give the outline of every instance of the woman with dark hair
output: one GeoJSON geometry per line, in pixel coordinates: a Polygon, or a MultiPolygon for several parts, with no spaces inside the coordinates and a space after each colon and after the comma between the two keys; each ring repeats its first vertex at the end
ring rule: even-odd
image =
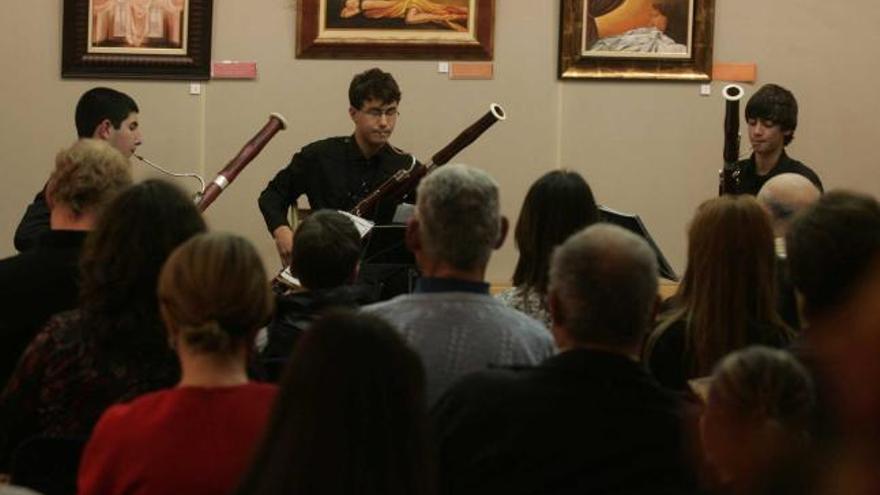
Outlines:
{"type": "Polygon", "coordinates": [[[752,196],[725,196],[707,201],[700,206],[690,226],[686,272],[676,293],[670,301],[672,307],[660,317],[659,322],[646,343],[643,360],[660,383],[670,388],[684,390],[689,379],[707,376],[720,359],[729,353],[753,344],[783,347],[792,339],[792,333],[777,313],[776,304],[774,237],[768,215],[752,196]]]}
{"type": "Polygon", "coordinates": [[[128,400],[146,392],[173,385],[179,378],[179,368],[168,346],[159,315],[156,291],[157,278],[162,264],[173,249],[190,237],[206,229],[204,221],[188,196],[176,186],[157,180],[149,180],[125,190],[109,204],[94,230],[87,238],[80,261],[81,275],[80,305],[77,309],[54,316],[28,346],[0,399],[0,427],[6,436],[5,456],[21,441],[33,435],[83,437],[88,435],[104,410],[113,403],[128,400]]]}
{"type": "Polygon", "coordinates": [[[283,377],[278,397],[262,444],[236,494],[243,495],[320,494],[331,495],[421,495],[434,493],[433,470],[429,455],[424,371],[420,359],[387,322],[374,316],[349,312],[333,312],[316,321],[309,332],[305,333],[296,347],[283,377]]]}
{"type": "MultiPolygon", "coordinates": [[[[811,438],[810,426],[815,404],[815,392],[809,373],[793,356],[783,351],[756,346],[733,353],[722,360],[713,372],[705,410],[700,423],[703,447],[721,492],[733,495],[763,493],[780,493],[780,485],[803,480],[804,461],[810,457],[811,438]],[[799,474],[789,481],[789,469],[796,469],[799,474]],[[769,490],[774,484],[777,489],[769,490]]],[[[789,493],[805,493],[799,490],[789,493]]]]}
{"type": "Polygon", "coordinates": [[[513,277],[514,287],[503,292],[498,296],[504,303],[529,315],[542,322],[549,328],[551,324],[546,299],[550,257],[554,248],[563,242],[572,234],[599,221],[599,212],[591,189],[581,175],[574,171],[566,170],[555,170],[545,174],[530,187],[523,204],[515,230],[515,242],[520,254],[513,277]]]}
{"type": "Polygon", "coordinates": [[[161,271],[158,290],[160,311],[168,332],[169,341],[181,364],[182,375],[177,387],[144,395],[129,403],[111,406],[100,419],[85,450],[79,473],[78,494],[157,494],[184,493],[192,495],[224,494],[234,489],[264,428],[276,390],[275,385],[250,383],[246,371],[247,358],[257,330],[267,322],[273,308],[273,298],[261,260],[252,245],[243,238],[228,234],[201,234],[189,240],[173,252],[161,271]]]}

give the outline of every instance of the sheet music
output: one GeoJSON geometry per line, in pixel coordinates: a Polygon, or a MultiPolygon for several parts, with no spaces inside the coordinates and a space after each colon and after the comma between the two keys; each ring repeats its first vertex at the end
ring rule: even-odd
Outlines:
{"type": "Polygon", "coordinates": [[[359,233],[362,239],[368,233],[370,232],[375,225],[375,223],[342,210],[336,210],[340,213],[346,216],[353,222],[359,233]]]}

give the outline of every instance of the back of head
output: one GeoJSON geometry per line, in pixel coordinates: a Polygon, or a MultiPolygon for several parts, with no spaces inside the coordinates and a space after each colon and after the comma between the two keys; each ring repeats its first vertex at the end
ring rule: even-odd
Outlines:
{"type": "Polygon", "coordinates": [[[656,257],[645,241],[631,232],[613,225],[601,223],[592,226],[572,236],[555,250],[551,263],[550,274],[550,293],[559,302],[554,314],[554,327],[564,327],[569,337],[582,346],[591,344],[626,349],[639,345],[650,324],[657,296],[658,272],[656,257]]]}
{"type": "Polygon", "coordinates": [[[354,273],[359,260],[361,245],[360,236],[353,222],[343,214],[330,210],[321,210],[311,214],[302,221],[296,229],[291,257],[291,266],[294,275],[298,277],[304,287],[310,290],[328,289],[343,285],[349,281],[354,273]]]}
{"type": "Polygon", "coordinates": [[[377,100],[385,104],[389,104],[401,101],[401,92],[395,80],[391,74],[383,71],[378,68],[373,68],[355,75],[350,84],[349,93],[349,100],[351,107],[358,109],[362,108],[364,103],[369,100],[377,100]]]}
{"type": "Polygon", "coordinates": [[[757,195],[758,200],[770,214],[774,226],[774,230],[777,235],[784,235],[793,217],[819,199],[821,192],[810,180],[800,174],[784,173],[773,177],[764,184],[757,195]]]}
{"type": "Polygon", "coordinates": [[[764,84],[748,101],[745,111],[746,120],[759,119],[771,121],[779,125],[782,131],[791,131],[791,134],[784,137],[784,144],[788,145],[793,138],[793,131],[797,128],[798,107],[797,102],[791,91],[776,84],[764,84]]]}
{"type": "Polygon", "coordinates": [[[768,216],[753,197],[747,195],[719,197],[705,202],[699,207],[689,229],[687,267],[677,294],[681,308],[688,317],[688,343],[696,360],[694,372],[699,376],[708,374],[718,359],[732,350],[745,346],[748,342],[748,327],[756,322],[782,326],[776,311],[775,258],[772,230],[768,216]]]}
{"type": "Polygon", "coordinates": [[[425,378],[421,361],[389,324],[380,318],[362,313],[334,312],[316,321],[297,346],[282,379],[281,388],[263,443],[238,493],[259,494],[309,493],[383,495],[425,494],[431,492],[431,473],[428,450],[425,378]]]}
{"type": "Polygon", "coordinates": [[[762,481],[761,477],[769,475],[807,447],[811,421],[815,404],[815,393],[811,378],[805,368],[789,353],[764,347],[752,347],[730,354],[719,363],[713,374],[703,421],[703,439],[707,453],[721,473],[743,485],[754,485],[762,481]]]}
{"type": "Polygon", "coordinates": [[[105,142],[92,139],[82,139],[56,155],[56,166],[48,182],[47,192],[53,204],[62,204],[68,208],[76,215],[81,215],[87,212],[100,213],[115,196],[132,182],[129,162],[120,152],[105,142]]]}
{"type": "Polygon", "coordinates": [[[116,130],[130,114],[139,112],[138,106],[129,95],[109,88],[98,87],[85,92],[80,98],[76,106],[75,119],[78,136],[82,138],[89,138],[93,136],[97,127],[103,120],[108,119],[116,130]]]}
{"type": "Polygon", "coordinates": [[[520,254],[513,278],[514,286],[528,287],[543,295],[547,291],[549,260],[553,249],[577,231],[598,221],[599,217],[598,209],[591,189],[581,175],[574,171],[556,170],[545,174],[530,187],[523,204],[515,230],[515,241],[520,254]]]}
{"type": "Polygon", "coordinates": [[[178,187],[160,180],[149,180],[130,187],[116,197],[108,206],[94,230],[87,239],[81,258],[81,306],[95,321],[95,334],[98,338],[126,348],[136,348],[140,330],[153,326],[160,327],[156,289],[160,268],[171,252],[190,237],[206,230],[205,224],[193,201],[178,187]]]}
{"type": "Polygon", "coordinates": [[[803,297],[807,316],[814,316],[832,309],[844,303],[862,280],[872,262],[880,253],[880,204],[872,196],[846,191],[832,191],[824,195],[814,204],[794,219],[786,237],[786,244],[792,281],[803,297]]]}
{"type": "Polygon", "coordinates": [[[463,165],[447,165],[427,176],[418,186],[416,214],[419,220],[422,246],[426,254],[433,259],[447,263],[460,270],[469,270],[484,266],[488,263],[491,253],[501,234],[501,219],[497,184],[489,175],[481,170],[463,165]]]}
{"type": "Polygon", "coordinates": [[[172,334],[179,334],[190,349],[196,352],[229,354],[246,345],[257,329],[266,324],[273,308],[273,300],[266,273],[260,258],[253,246],[245,238],[225,233],[205,233],[191,238],[175,249],[162,268],[158,285],[158,295],[162,317],[172,334]]]}

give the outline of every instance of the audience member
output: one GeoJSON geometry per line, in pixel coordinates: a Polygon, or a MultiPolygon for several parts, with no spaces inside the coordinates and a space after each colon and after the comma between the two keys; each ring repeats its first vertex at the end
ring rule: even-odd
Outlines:
{"type": "Polygon", "coordinates": [[[657,302],[658,275],[656,258],[649,246],[638,236],[613,225],[597,224],[571,237],[555,251],[551,264],[548,301],[553,322],[552,331],[561,353],[532,368],[484,371],[467,376],[453,386],[432,411],[437,436],[442,493],[454,494],[685,493],[692,487],[682,407],[675,394],[660,387],[638,362],[641,343],[651,324],[657,302]]]}
{"type": "Polygon", "coordinates": [[[151,180],[130,187],[111,202],[86,241],[81,258],[81,301],[78,309],[53,316],[28,347],[0,399],[0,428],[8,437],[3,454],[7,455],[22,439],[38,434],[53,436],[87,436],[104,410],[113,403],[129,400],[146,392],[170,386],[179,380],[179,369],[175,357],[168,347],[158,311],[156,284],[161,265],[173,249],[195,234],[205,230],[205,223],[189,197],[177,187],[161,181],[151,180]]]}
{"type": "Polygon", "coordinates": [[[26,346],[50,316],[76,307],[78,292],[78,260],[83,242],[107,203],[120,191],[132,183],[128,163],[119,152],[106,143],[85,138],[57,154],[55,169],[50,178],[46,189],[47,201],[50,211],[50,230],[42,234],[36,246],[27,252],[0,261],[0,350],[0,389],[4,386],[26,346]]]}
{"type": "Polygon", "coordinates": [[[767,215],[752,195],[717,197],[704,203],[698,209],[689,229],[688,255],[686,271],[668,311],[660,318],[659,323],[649,338],[643,356],[651,372],[664,386],[685,391],[688,380],[709,375],[719,360],[732,351],[755,344],[785,347],[793,336],[776,311],[775,259],[773,249],[773,232],[767,215]]]}
{"type": "Polygon", "coordinates": [[[173,251],[162,269],[158,286],[159,305],[171,347],[175,350],[181,366],[181,379],[177,387],[144,395],[129,403],[112,406],[101,417],[85,449],[79,475],[78,494],[159,494],[184,493],[192,495],[229,493],[239,482],[265,426],[276,391],[275,385],[250,383],[246,371],[247,358],[257,330],[267,322],[273,307],[273,301],[262,262],[252,245],[243,238],[228,234],[203,234],[192,238],[173,251]]]}
{"type": "Polygon", "coordinates": [[[810,431],[815,395],[810,375],[788,352],[755,346],[732,353],[722,360],[713,373],[706,406],[701,423],[702,440],[707,459],[717,475],[718,492],[733,495],[751,495],[761,493],[795,493],[788,491],[780,491],[779,481],[792,478],[785,472],[797,468],[808,456],[812,449],[810,431]]]}
{"type": "Polygon", "coordinates": [[[311,330],[303,335],[285,372],[267,432],[242,484],[235,493],[242,495],[278,495],[294,493],[381,495],[424,495],[434,493],[433,470],[430,462],[424,370],[417,354],[410,349],[388,323],[374,316],[344,312],[332,312],[315,322],[311,330]]]}
{"type": "Polygon", "coordinates": [[[802,336],[793,347],[795,353],[813,374],[818,393],[817,430],[823,442],[835,442],[838,436],[851,436],[859,442],[877,437],[880,414],[880,391],[869,378],[878,372],[877,357],[880,348],[875,340],[880,333],[880,314],[878,300],[880,277],[880,203],[870,196],[846,191],[833,191],[826,194],[793,221],[786,240],[792,279],[799,295],[805,328],[802,336]]]}
{"type": "Polygon", "coordinates": [[[431,405],[459,376],[495,365],[533,365],[552,355],[554,348],[551,336],[540,323],[506,306],[489,294],[489,284],[484,281],[485,272],[493,249],[500,247],[506,235],[507,221],[500,215],[498,188],[493,179],[483,171],[461,165],[448,165],[429,175],[419,185],[414,216],[407,223],[406,244],[413,253],[422,275],[413,294],[398,296],[392,300],[365,307],[366,311],[384,317],[392,322],[421,356],[427,371],[428,400],[431,405]]]}
{"type": "MultiPolygon", "coordinates": [[[[105,141],[122,153],[126,159],[130,158],[142,139],[138,118],[139,107],[130,96],[110,88],[99,87],[88,90],[81,96],[76,106],[75,119],[77,134],[80,139],[91,138],[105,141]]],[[[16,230],[14,237],[14,246],[20,253],[35,247],[42,235],[50,229],[50,215],[45,186],[35,197],[33,201],[28,207],[16,230]]]]}
{"type": "Polygon", "coordinates": [[[277,299],[277,311],[267,330],[267,345],[261,352],[261,362],[270,381],[277,382],[282,368],[303,332],[307,329],[318,314],[330,307],[355,307],[372,301],[371,290],[359,285],[352,285],[358,272],[361,243],[361,238],[353,222],[343,214],[332,210],[319,210],[306,217],[296,228],[291,256],[291,270],[300,282],[303,290],[280,295],[277,299]]]}
{"type": "Polygon", "coordinates": [[[555,170],[545,174],[532,185],[525,198],[515,230],[515,242],[520,254],[513,277],[513,287],[498,295],[502,302],[544,323],[548,329],[551,324],[546,299],[550,257],[554,248],[566,240],[571,234],[599,220],[599,213],[591,189],[581,175],[573,171],[555,170]]]}
{"type": "Polygon", "coordinates": [[[758,193],[757,198],[759,202],[769,214],[774,231],[777,275],[777,307],[780,315],[791,328],[799,330],[801,327],[793,285],[791,281],[788,266],[786,259],[785,236],[794,216],[815,202],[821,195],[820,190],[808,179],[800,174],[786,173],[774,177],[767,181],[758,193]]]}

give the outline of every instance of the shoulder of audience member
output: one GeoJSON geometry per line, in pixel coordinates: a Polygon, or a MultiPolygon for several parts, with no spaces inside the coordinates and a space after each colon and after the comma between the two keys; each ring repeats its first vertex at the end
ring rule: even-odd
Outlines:
{"type": "Polygon", "coordinates": [[[521,390],[520,384],[531,379],[537,367],[501,367],[472,373],[465,375],[454,383],[441,397],[432,410],[435,414],[445,409],[471,408],[483,410],[488,410],[503,407],[501,404],[512,398],[516,391],[521,390]]]}

